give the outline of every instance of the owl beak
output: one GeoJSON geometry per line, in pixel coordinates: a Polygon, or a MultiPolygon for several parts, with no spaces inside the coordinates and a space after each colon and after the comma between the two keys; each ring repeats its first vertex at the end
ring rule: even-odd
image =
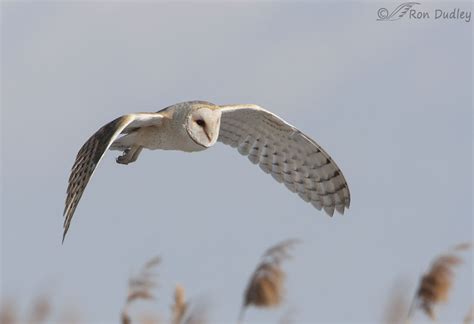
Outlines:
{"type": "Polygon", "coordinates": [[[210,143],[211,141],[212,143],[212,135],[211,137],[212,133],[211,135],[210,132],[207,127],[205,127],[204,132],[210,143]]]}

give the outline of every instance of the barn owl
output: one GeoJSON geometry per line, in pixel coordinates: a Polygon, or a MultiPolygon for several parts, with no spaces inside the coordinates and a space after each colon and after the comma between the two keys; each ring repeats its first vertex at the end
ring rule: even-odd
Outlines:
{"type": "Polygon", "coordinates": [[[202,101],[192,101],[176,104],[154,113],[134,113],[121,116],[105,125],[89,138],[79,151],[70,174],[64,213],[65,218],[64,225],[63,242],[76,208],[88,182],[107,149],[124,152],[116,158],[117,163],[125,165],[136,161],[143,149],[178,150],[188,152],[196,152],[205,150],[213,146],[218,141],[237,149],[240,154],[246,155],[251,162],[259,165],[263,171],[270,174],[280,183],[284,183],[286,187],[319,210],[324,209],[331,217],[336,209],[341,215],[350,203],[350,192],[344,176],[333,160],[316,142],[274,114],[256,105],[250,104],[228,105],[221,106],[202,101]]]}

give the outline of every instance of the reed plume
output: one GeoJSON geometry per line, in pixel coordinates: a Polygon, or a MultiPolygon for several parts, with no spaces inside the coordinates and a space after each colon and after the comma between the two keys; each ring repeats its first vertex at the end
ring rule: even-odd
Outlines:
{"type": "Polygon", "coordinates": [[[470,247],[470,243],[463,243],[452,248],[452,249],[436,258],[432,264],[428,272],[422,276],[416,294],[409,311],[408,318],[410,318],[417,307],[420,309],[432,320],[436,320],[436,315],[435,308],[438,304],[447,302],[448,300],[450,291],[453,285],[454,277],[454,268],[462,263],[462,259],[457,255],[455,253],[463,251],[470,247]]]}
{"type": "Polygon", "coordinates": [[[121,314],[121,324],[131,324],[131,318],[129,312],[130,307],[136,300],[151,300],[155,298],[151,291],[156,285],[156,280],[155,282],[156,275],[155,271],[156,267],[160,264],[161,260],[158,256],[149,260],[142,268],[140,272],[129,280],[129,285],[127,298],[121,314]]]}
{"type": "Polygon", "coordinates": [[[243,321],[245,311],[249,306],[262,307],[276,307],[280,305],[283,299],[284,293],[284,282],[286,275],[281,266],[282,261],[292,258],[289,251],[299,240],[289,239],[269,248],[263,255],[261,261],[251,276],[244,294],[244,298],[239,318],[239,322],[243,321]]]}
{"type": "Polygon", "coordinates": [[[39,296],[34,300],[32,309],[29,318],[28,323],[32,323],[36,324],[41,323],[46,321],[51,312],[51,305],[49,299],[50,298],[45,295],[40,295],[42,296],[39,296]]]}
{"type": "Polygon", "coordinates": [[[188,303],[187,302],[186,304],[184,287],[178,284],[175,288],[174,303],[171,308],[172,312],[172,324],[178,324],[182,323],[183,320],[188,307],[188,303]]]}
{"type": "Polygon", "coordinates": [[[178,284],[175,288],[174,303],[171,308],[172,312],[171,324],[202,324],[208,322],[207,317],[207,308],[204,304],[200,303],[193,305],[188,301],[186,301],[184,287],[178,284]]]}
{"type": "Polygon", "coordinates": [[[0,306],[0,324],[13,324],[18,323],[17,313],[17,309],[15,303],[11,300],[7,300],[9,301],[3,301],[0,306]]]}

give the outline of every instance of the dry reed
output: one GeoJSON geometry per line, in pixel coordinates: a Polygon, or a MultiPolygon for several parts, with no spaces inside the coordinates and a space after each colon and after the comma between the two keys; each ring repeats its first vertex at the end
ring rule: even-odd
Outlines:
{"type": "Polygon", "coordinates": [[[171,324],[203,324],[208,322],[207,317],[207,306],[202,303],[195,304],[191,305],[190,301],[186,301],[184,287],[178,284],[175,288],[174,303],[171,308],[172,312],[171,324]]]}
{"type": "Polygon", "coordinates": [[[188,308],[188,305],[185,300],[185,294],[184,287],[178,284],[175,288],[174,303],[171,308],[172,312],[172,324],[178,324],[182,323],[183,320],[186,312],[188,308]]]}
{"type": "Polygon", "coordinates": [[[411,317],[416,308],[420,309],[432,320],[436,320],[436,315],[435,308],[438,304],[447,302],[448,300],[450,291],[453,285],[454,277],[454,268],[462,263],[462,259],[454,253],[464,251],[470,247],[471,243],[464,243],[458,245],[436,258],[432,264],[428,272],[422,276],[415,297],[408,314],[408,318],[411,317]]]}
{"type": "Polygon", "coordinates": [[[261,261],[251,276],[244,294],[244,298],[239,318],[239,322],[243,321],[245,311],[249,306],[262,307],[275,307],[280,305],[284,296],[284,282],[286,275],[281,266],[282,261],[291,258],[289,251],[299,240],[289,239],[269,248],[263,255],[261,261]]]}
{"type": "Polygon", "coordinates": [[[16,306],[14,302],[10,300],[9,300],[2,302],[0,306],[0,324],[11,324],[18,323],[18,322],[17,315],[16,317],[17,311],[16,306]]]}
{"type": "Polygon", "coordinates": [[[160,264],[161,260],[158,256],[150,260],[144,265],[139,273],[135,277],[130,278],[129,283],[128,293],[125,304],[122,310],[121,317],[121,324],[131,324],[131,318],[129,312],[130,307],[135,301],[140,300],[150,300],[155,299],[151,291],[156,285],[156,280],[155,282],[156,275],[155,271],[156,267],[160,264]]]}
{"type": "Polygon", "coordinates": [[[32,309],[29,318],[28,322],[38,324],[46,321],[51,312],[51,305],[49,299],[46,295],[40,295],[34,300],[32,309]]]}

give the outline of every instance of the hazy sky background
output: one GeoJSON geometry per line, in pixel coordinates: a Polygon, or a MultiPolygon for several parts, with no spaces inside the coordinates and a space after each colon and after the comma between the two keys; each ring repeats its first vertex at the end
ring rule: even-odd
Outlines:
{"type": "MultiPolygon", "coordinates": [[[[274,322],[289,310],[295,323],[380,323],[385,305],[397,278],[405,278],[409,298],[415,291],[418,279],[436,255],[460,242],[472,240],[473,122],[472,109],[472,22],[404,19],[390,22],[375,21],[379,7],[394,8],[400,2],[197,3],[105,2],[2,2],[1,113],[2,146],[1,161],[1,298],[12,297],[25,312],[34,296],[44,293],[52,295],[55,310],[75,309],[87,322],[117,322],[126,295],[128,278],[150,257],[161,255],[157,311],[168,315],[175,283],[182,283],[192,300],[204,300],[209,306],[212,322],[235,323],[241,303],[243,290],[264,249],[286,238],[299,238],[305,242],[294,250],[294,259],[287,263],[287,293],[285,305],[276,311],[248,310],[246,317],[249,322],[274,322]],[[70,169],[79,148],[94,131],[121,114],[139,111],[156,111],[174,103],[198,99],[218,103],[255,103],[271,110],[312,137],[326,149],[344,172],[352,194],[352,206],[345,215],[331,218],[302,201],[231,148],[219,143],[204,153],[144,151],[137,162],[126,167],[115,163],[116,152],[110,152],[99,166],[82,199],[65,242],[61,245],[64,198],[70,169]]],[[[465,252],[466,264],[458,269],[450,303],[439,309],[441,322],[460,322],[473,302],[472,255],[465,252]]],[[[422,2],[418,9],[431,11],[437,8],[472,10],[472,2],[422,2]]]]}

